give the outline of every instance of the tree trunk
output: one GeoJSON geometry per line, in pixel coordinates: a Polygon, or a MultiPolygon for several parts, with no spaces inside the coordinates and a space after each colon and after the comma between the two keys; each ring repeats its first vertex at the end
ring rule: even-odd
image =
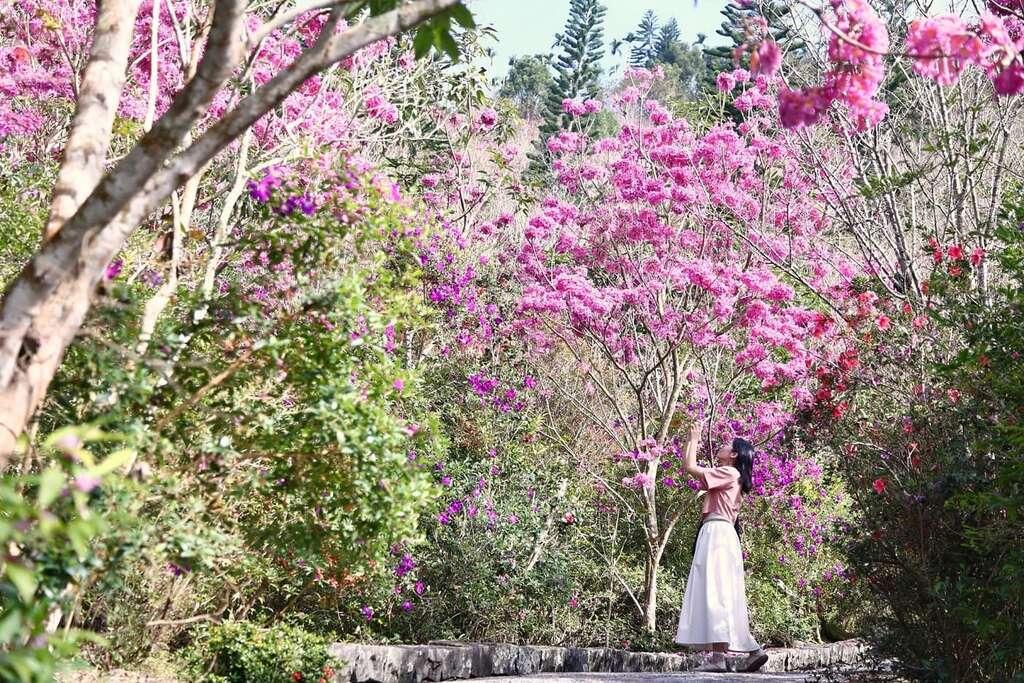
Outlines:
{"type": "Polygon", "coordinates": [[[657,626],[657,602],[659,573],[661,560],[675,526],[681,516],[681,512],[673,512],[665,521],[661,528],[660,534],[649,534],[648,539],[645,566],[642,612],[643,626],[648,633],[655,633],[657,626]]]}
{"type": "Polygon", "coordinates": [[[645,565],[643,601],[643,627],[649,633],[655,633],[657,625],[657,605],[658,577],[660,561],[660,552],[656,552],[653,548],[648,550],[645,565]]]}
{"type": "Polygon", "coordinates": [[[124,82],[135,19],[139,8],[138,0],[104,0],[98,3],[97,14],[89,60],[84,72],[78,94],[75,113],[52,194],[50,213],[44,231],[44,240],[50,240],[78,209],[102,177],[112,129],[124,82]]]}

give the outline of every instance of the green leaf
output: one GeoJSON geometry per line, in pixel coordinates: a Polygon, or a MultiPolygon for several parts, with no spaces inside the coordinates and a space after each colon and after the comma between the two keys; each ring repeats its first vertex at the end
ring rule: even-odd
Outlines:
{"type": "Polygon", "coordinates": [[[91,474],[102,477],[113,472],[129,462],[136,452],[131,449],[122,449],[111,454],[100,464],[91,470],[91,474]]]}
{"type": "Polygon", "coordinates": [[[435,43],[438,47],[446,52],[452,61],[457,61],[459,56],[459,49],[458,45],[448,30],[439,30],[435,38],[435,43]]]}
{"type": "Polygon", "coordinates": [[[0,644],[10,643],[19,633],[22,625],[22,620],[21,611],[12,609],[0,621],[0,644]]]}
{"type": "Polygon", "coordinates": [[[395,8],[396,0],[370,0],[369,3],[370,12],[371,16],[376,16],[387,12],[395,8]]]}
{"type": "Polygon", "coordinates": [[[471,12],[465,5],[460,3],[460,4],[453,6],[449,11],[450,15],[458,24],[467,29],[474,29],[476,26],[475,21],[471,12]]]}
{"type": "Polygon", "coordinates": [[[75,520],[67,525],[66,532],[68,539],[79,558],[83,559],[87,556],[89,548],[89,542],[93,535],[91,526],[83,520],[75,520]]]}
{"type": "Polygon", "coordinates": [[[23,602],[29,602],[35,593],[37,586],[37,581],[32,571],[22,565],[11,562],[7,564],[5,573],[11,582],[16,587],[23,602]]]}
{"type": "Polygon", "coordinates": [[[42,509],[48,508],[58,496],[66,481],[65,475],[58,467],[50,467],[41,475],[40,480],[38,494],[38,506],[42,509]]]}
{"type": "Polygon", "coordinates": [[[433,44],[433,31],[425,24],[419,27],[416,32],[413,43],[415,57],[418,59],[426,56],[429,52],[433,44]]]}

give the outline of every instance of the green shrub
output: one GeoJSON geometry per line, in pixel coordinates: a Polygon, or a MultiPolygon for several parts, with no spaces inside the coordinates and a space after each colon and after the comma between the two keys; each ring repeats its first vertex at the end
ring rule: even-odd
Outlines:
{"type": "MultiPolygon", "coordinates": [[[[10,474],[0,479],[0,546],[4,551],[0,558],[0,681],[50,682],[61,659],[73,656],[83,640],[96,640],[88,633],[66,629],[54,630],[46,628],[51,619],[58,618],[97,567],[89,543],[105,523],[94,507],[102,480],[132,457],[128,450],[116,451],[99,463],[85,447],[86,443],[109,440],[109,436],[92,427],[75,427],[58,430],[44,442],[42,451],[52,464],[39,474],[10,474]]],[[[26,458],[25,467],[30,468],[30,460],[26,458]]]]}
{"type": "Polygon", "coordinates": [[[186,652],[186,662],[194,680],[209,683],[289,683],[293,681],[309,681],[330,680],[332,676],[332,663],[326,649],[330,639],[287,624],[263,627],[248,621],[230,621],[197,629],[195,642],[186,652]]]}

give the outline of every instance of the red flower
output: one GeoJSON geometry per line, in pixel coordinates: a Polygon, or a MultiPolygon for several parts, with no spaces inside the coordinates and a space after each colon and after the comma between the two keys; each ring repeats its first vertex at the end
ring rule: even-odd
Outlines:
{"type": "Polygon", "coordinates": [[[15,46],[11,52],[11,56],[15,62],[23,63],[29,61],[31,56],[28,50],[24,47],[20,46],[15,46]]]}
{"type": "Polygon", "coordinates": [[[884,478],[877,478],[873,483],[873,488],[876,493],[880,495],[884,493],[886,489],[887,484],[884,478]]]}
{"type": "Polygon", "coordinates": [[[292,673],[291,678],[294,681],[298,682],[303,680],[303,675],[300,671],[296,671],[292,673]]]}
{"type": "Polygon", "coordinates": [[[922,292],[922,293],[926,295],[929,294],[930,286],[930,282],[928,281],[924,281],[921,286],[922,292]]]}
{"type": "Polygon", "coordinates": [[[881,314],[877,319],[877,325],[880,330],[885,331],[891,328],[891,322],[889,317],[885,314],[881,314]]]}
{"type": "Polygon", "coordinates": [[[978,359],[979,365],[986,368],[990,366],[991,362],[990,358],[986,355],[982,354],[978,359]]]}
{"type": "Polygon", "coordinates": [[[911,456],[911,464],[914,468],[918,468],[919,467],[921,463],[921,458],[917,455],[915,454],[911,456]]]}
{"type": "Polygon", "coordinates": [[[962,269],[958,266],[950,265],[948,269],[950,276],[955,277],[959,277],[962,273],[962,269]]]}
{"type": "Polygon", "coordinates": [[[947,254],[950,259],[955,260],[959,260],[963,258],[963,251],[961,246],[955,244],[947,247],[947,254]]]}
{"type": "Polygon", "coordinates": [[[841,419],[849,409],[849,403],[845,401],[842,401],[835,406],[832,411],[832,414],[835,419],[841,419]]]}
{"type": "Polygon", "coordinates": [[[840,367],[843,371],[848,373],[859,366],[859,355],[857,349],[850,348],[841,353],[838,360],[840,367]]]}
{"type": "Polygon", "coordinates": [[[980,247],[977,247],[971,252],[970,259],[972,266],[977,267],[981,264],[985,257],[986,253],[984,249],[980,247]]]}
{"type": "Polygon", "coordinates": [[[831,322],[825,314],[818,312],[815,317],[814,323],[814,327],[811,334],[816,338],[822,337],[828,330],[831,325],[831,322]]]}

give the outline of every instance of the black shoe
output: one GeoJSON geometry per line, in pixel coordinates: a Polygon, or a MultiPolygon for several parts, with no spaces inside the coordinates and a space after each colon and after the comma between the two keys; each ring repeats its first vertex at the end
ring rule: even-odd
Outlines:
{"type": "Polygon", "coordinates": [[[763,649],[760,649],[748,655],[745,660],[737,663],[737,670],[744,672],[755,672],[761,669],[768,660],[768,656],[763,649]]]}

